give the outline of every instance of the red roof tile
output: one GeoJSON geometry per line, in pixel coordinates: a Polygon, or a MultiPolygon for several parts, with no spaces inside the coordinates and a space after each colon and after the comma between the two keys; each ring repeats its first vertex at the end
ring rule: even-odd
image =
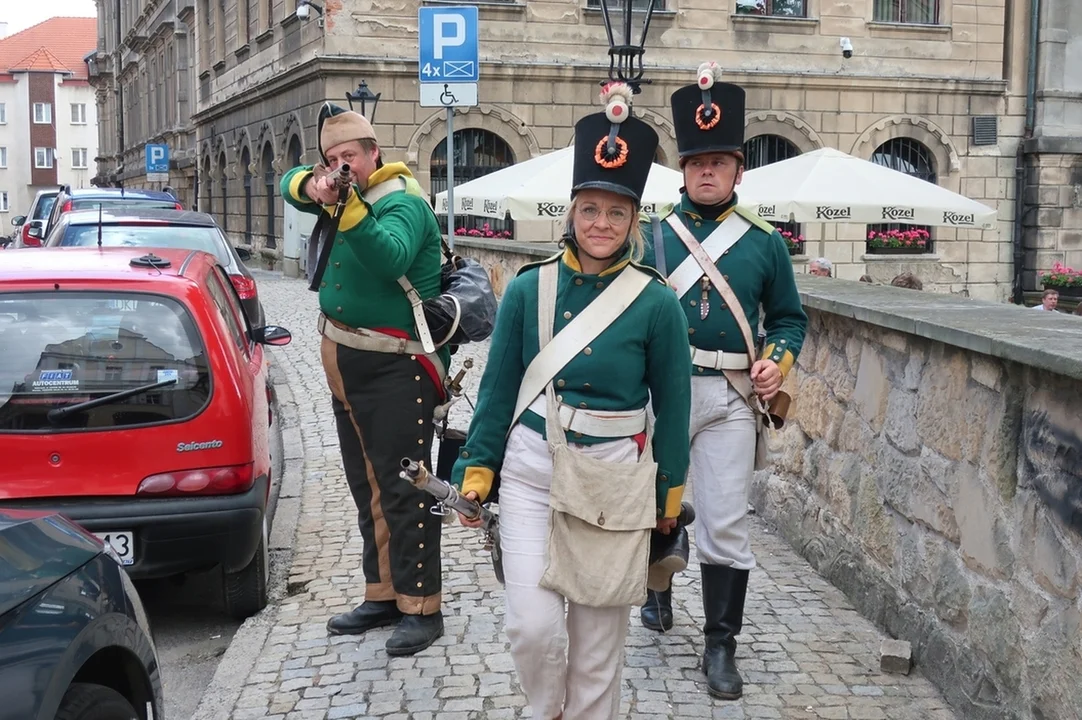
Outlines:
{"type": "Polygon", "coordinates": [[[95,49],[97,44],[97,18],[55,17],[0,40],[0,73],[34,71],[70,72],[75,79],[87,79],[87,69],[83,58],[95,49]]]}

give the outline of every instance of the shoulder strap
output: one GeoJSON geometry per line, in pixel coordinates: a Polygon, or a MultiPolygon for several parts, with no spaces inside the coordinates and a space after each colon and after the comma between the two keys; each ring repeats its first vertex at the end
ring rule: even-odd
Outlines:
{"type": "Polygon", "coordinates": [[[543,392],[547,384],[580,352],[616,320],[648,286],[651,280],[649,275],[630,266],[626,267],[614,281],[577,316],[553,338],[552,333],[555,315],[556,282],[559,270],[558,264],[545,264],[540,269],[538,290],[539,294],[538,308],[540,351],[527,368],[520,386],[514,414],[509,427],[513,427],[531,402],[543,392]],[[546,342],[546,328],[550,341],[546,342]]]}
{"type": "Polygon", "coordinates": [[[661,221],[657,214],[650,214],[653,246],[655,255],[655,267],[662,276],[668,278],[661,221]]]}
{"type": "Polygon", "coordinates": [[[750,361],[753,365],[756,359],[753,336],[743,307],[715,263],[686,227],[678,222],[671,223],[676,234],[688,249],[701,271],[700,275],[705,274],[715,286],[733,315],[743,335],[750,361]]]}
{"type": "Polygon", "coordinates": [[[771,223],[760,216],[751,208],[740,205],[735,206],[735,212],[740,215],[750,223],[769,234],[774,232],[775,228],[771,223]]]}
{"type": "MultiPolygon", "coordinates": [[[[751,226],[749,222],[734,212],[729,215],[702,243],[701,247],[713,264],[746,233],[751,226]]],[[[678,298],[682,296],[697,283],[704,273],[695,259],[690,255],[673,272],[669,279],[669,284],[676,290],[678,298]]],[[[679,237],[682,233],[690,237],[695,246],[699,247],[700,243],[694,238],[684,224],[673,214],[664,219],[676,232],[679,237]]]]}

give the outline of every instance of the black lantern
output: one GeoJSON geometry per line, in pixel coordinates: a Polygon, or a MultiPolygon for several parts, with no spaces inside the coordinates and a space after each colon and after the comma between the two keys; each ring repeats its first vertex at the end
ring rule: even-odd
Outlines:
{"type": "Polygon", "coordinates": [[[374,124],[377,105],[382,93],[373,94],[364,80],[361,80],[356,91],[346,93],[346,98],[349,103],[351,111],[354,109],[353,104],[354,101],[359,101],[360,105],[360,114],[374,124]],[[366,110],[368,102],[372,103],[370,115],[366,110]]]}
{"type": "Polygon", "coordinates": [[[656,0],[646,0],[645,5],[640,11],[644,15],[638,44],[633,43],[633,16],[636,0],[599,0],[610,48],[608,52],[610,58],[609,77],[610,81],[619,81],[628,84],[636,94],[640,92],[639,84],[651,82],[642,78],[644,71],[642,63],[645,43],[656,0]],[[622,35],[622,43],[618,45],[615,39],[609,9],[610,2],[615,2],[617,6],[622,5],[623,17],[617,29],[617,33],[622,35]]]}

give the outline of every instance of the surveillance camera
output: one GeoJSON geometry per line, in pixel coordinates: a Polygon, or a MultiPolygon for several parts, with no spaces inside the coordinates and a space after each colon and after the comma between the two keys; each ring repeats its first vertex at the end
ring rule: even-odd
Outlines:
{"type": "Polygon", "coordinates": [[[310,7],[305,3],[299,3],[296,9],[296,16],[300,19],[308,19],[310,12],[310,7]]]}
{"type": "Polygon", "coordinates": [[[853,53],[853,46],[849,37],[842,37],[840,40],[840,45],[842,50],[842,54],[844,58],[848,59],[852,57],[853,53]]]}

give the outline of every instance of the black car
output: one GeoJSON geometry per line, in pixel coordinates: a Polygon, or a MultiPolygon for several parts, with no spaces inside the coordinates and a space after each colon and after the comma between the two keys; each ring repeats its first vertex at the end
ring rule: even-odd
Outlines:
{"type": "Polygon", "coordinates": [[[73,188],[69,185],[61,185],[42,227],[42,238],[46,237],[63,215],[69,212],[87,209],[96,209],[100,204],[104,209],[120,210],[167,209],[184,210],[183,206],[174,195],[168,192],[157,190],[114,188],[73,188]]]}
{"type": "Polygon", "coordinates": [[[61,515],[41,511],[0,509],[0,720],[149,720],[163,717],[164,707],[159,663],[146,613],[131,580],[101,541],[61,515]]]}
{"type": "Polygon", "coordinates": [[[65,213],[45,239],[44,247],[92,247],[100,242],[102,246],[162,247],[201,250],[214,255],[224,268],[237,292],[252,327],[262,327],[266,321],[254,278],[243,262],[251,258],[247,250],[235,248],[210,215],[201,212],[158,209],[122,208],[105,210],[81,210],[65,213]]]}

